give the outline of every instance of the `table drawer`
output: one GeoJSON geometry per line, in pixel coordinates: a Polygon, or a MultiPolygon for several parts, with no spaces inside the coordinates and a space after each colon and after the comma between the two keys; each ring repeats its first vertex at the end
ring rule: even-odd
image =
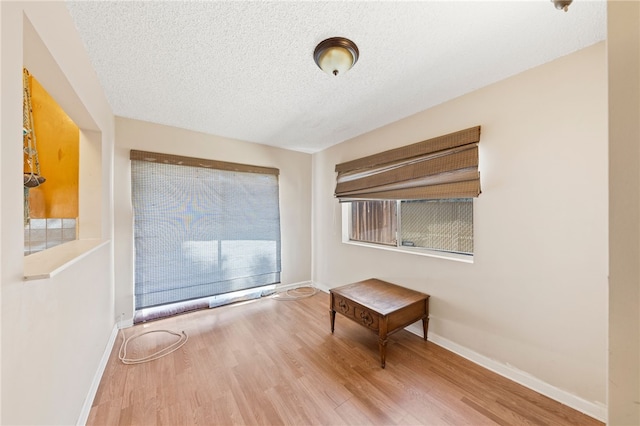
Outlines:
{"type": "Polygon", "coordinates": [[[338,312],[351,319],[374,331],[379,331],[379,318],[378,314],[369,310],[364,307],[349,300],[333,294],[333,309],[338,312]]]}

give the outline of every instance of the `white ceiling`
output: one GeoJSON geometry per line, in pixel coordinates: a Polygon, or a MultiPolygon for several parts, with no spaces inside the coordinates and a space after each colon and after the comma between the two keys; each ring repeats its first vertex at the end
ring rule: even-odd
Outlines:
{"type": "Polygon", "coordinates": [[[606,1],[575,0],[567,13],[555,9],[548,0],[512,1],[335,2],[274,2],[74,1],[67,4],[115,115],[306,152],[320,150],[595,43],[606,38],[606,1]],[[313,63],[313,50],[320,41],[333,36],[345,36],[359,45],[360,57],[353,69],[337,78],[324,73],[313,63]]]}

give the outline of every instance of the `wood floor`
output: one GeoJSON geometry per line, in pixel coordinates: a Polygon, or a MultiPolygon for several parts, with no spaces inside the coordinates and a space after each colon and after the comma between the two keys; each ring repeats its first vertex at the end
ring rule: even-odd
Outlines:
{"type": "MultiPolygon", "coordinates": [[[[335,335],[330,334],[328,294],[319,293],[312,297],[291,301],[280,301],[268,298],[253,302],[199,311],[126,329],[126,336],[153,329],[185,330],[189,337],[188,343],[179,350],[159,360],[137,365],[123,365],[116,356],[123,338],[118,338],[96,396],[87,425],[335,425],[348,424],[419,425],[602,425],[598,421],[484,369],[438,346],[404,330],[391,336],[388,344],[386,369],[380,369],[377,336],[344,317],[337,315],[335,335]]],[[[159,345],[172,340],[154,332],[131,346],[138,355],[156,351],[159,345]]]]}

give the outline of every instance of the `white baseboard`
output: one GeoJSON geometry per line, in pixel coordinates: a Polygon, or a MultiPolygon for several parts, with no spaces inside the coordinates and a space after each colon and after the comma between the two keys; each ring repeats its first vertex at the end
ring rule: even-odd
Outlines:
{"type": "MultiPolygon", "coordinates": [[[[605,423],[607,422],[607,409],[606,405],[588,401],[575,395],[551,385],[525,372],[487,357],[432,332],[429,332],[428,337],[430,341],[506,378],[511,380],[548,397],[592,417],[605,423]]],[[[410,332],[423,338],[423,331],[421,323],[415,323],[406,328],[410,332]]],[[[314,282],[315,287],[325,292],[329,293],[329,287],[320,283],[314,282]]]]}
{"type": "MultiPolygon", "coordinates": [[[[568,392],[551,385],[525,372],[487,357],[429,331],[428,340],[469,360],[487,369],[537,392],[572,408],[605,423],[607,422],[607,406],[588,401],[568,392]]],[[[405,329],[423,338],[422,324],[413,324],[405,329]]]]}
{"type": "Polygon", "coordinates": [[[280,284],[282,283],[276,284],[275,288],[276,292],[284,291],[290,289],[296,288],[304,286],[311,286],[313,282],[309,281],[304,281],[302,282],[293,283],[287,284],[280,284]]]}
{"type": "MultiPolygon", "coordinates": [[[[527,373],[489,358],[429,331],[428,338],[431,342],[455,353],[470,361],[513,381],[605,423],[607,422],[607,406],[588,401],[561,389],[555,387],[527,373]]],[[[118,324],[115,324],[97,370],[77,423],[79,425],[85,425],[89,415],[96,393],[109,358],[119,330],[118,324]]],[[[278,284],[275,290],[280,291],[298,287],[312,285],[325,293],[329,293],[329,287],[323,284],[308,281],[289,284],[278,284]]],[[[422,325],[413,324],[405,329],[414,334],[423,337],[422,325]]],[[[133,320],[121,322],[120,328],[131,326],[133,320]]]]}
{"type": "Polygon", "coordinates": [[[318,289],[326,293],[329,293],[330,287],[327,286],[323,284],[315,282],[313,282],[312,285],[318,289]]]}
{"type": "Polygon", "coordinates": [[[82,426],[86,424],[101,380],[106,367],[118,334],[119,329],[116,323],[113,328],[110,336],[95,374],[88,393],[84,403],[79,417],[77,423],[78,426],[82,426]]]}
{"type": "Polygon", "coordinates": [[[134,324],[133,318],[130,318],[125,320],[119,321],[116,325],[116,326],[118,329],[122,329],[132,327],[134,324]]]}

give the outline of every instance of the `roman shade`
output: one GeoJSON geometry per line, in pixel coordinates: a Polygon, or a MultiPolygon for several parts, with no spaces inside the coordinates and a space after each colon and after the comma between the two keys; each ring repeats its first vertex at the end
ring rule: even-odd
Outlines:
{"type": "Polygon", "coordinates": [[[400,200],[462,198],[477,197],[480,193],[480,178],[478,168],[478,145],[480,138],[480,126],[470,128],[416,143],[336,165],[335,170],[338,174],[335,195],[340,202],[377,199],[400,200]]]}

